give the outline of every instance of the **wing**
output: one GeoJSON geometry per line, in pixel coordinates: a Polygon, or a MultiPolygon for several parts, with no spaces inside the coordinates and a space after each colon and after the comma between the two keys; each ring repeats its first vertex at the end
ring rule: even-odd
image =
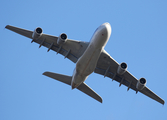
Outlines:
{"type": "MultiPolygon", "coordinates": [[[[49,72],[44,72],[43,75],[47,76],[59,81],[69,85],[71,85],[71,83],[72,77],[70,76],[63,75],[55,73],[49,72]]],[[[81,85],[77,87],[77,89],[93,98],[102,103],[102,98],[88,86],[84,83],[81,84],[81,85]]]]}
{"type": "Polygon", "coordinates": [[[155,100],[162,104],[164,104],[164,100],[162,99],[153,92],[150,90],[145,86],[142,90],[138,90],[136,87],[136,85],[138,81],[138,79],[137,79],[131,74],[127,71],[122,75],[119,75],[117,74],[117,70],[119,65],[104,49],[101,54],[97,63],[97,65],[94,71],[94,72],[108,77],[120,83],[119,86],[121,86],[121,84],[122,84],[128,87],[127,90],[132,89],[137,93],[138,91],[155,100]]]}
{"type": "MultiPolygon", "coordinates": [[[[83,53],[87,47],[89,43],[87,42],[77,41],[68,39],[65,43],[61,46],[58,45],[57,42],[58,37],[50,35],[44,34],[42,34],[40,38],[36,40],[33,40],[33,42],[35,42],[39,44],[39,47],[44,46],[48,48],[48,52],[50,49],[56,52],[61,54],[72,61],[72,62],[76,63],[78,59],[83,53]]],[[[31,31],[19,28],[13,26],[7,25],[5,28],[17,33],[24,36],[29,38],[32,39],[33,39],[32,37],[33,31],[31,31]]]]}
{"type": "MultiPolygon", "coordinates": [[[[50,35],[44,34],[41,35],[39,39],[35,40],[32,41],[35,42],[39,44],[39,47],[44,46],[48,48],[48,52],[50,49],[56,52],[61,54],[72,61],[72,62],[76,63],[79,57],[83,54],[89,43],[87,42],[77,41],[68,39],[65,43],[61,46],[58,45],[57,42],[58,37],[50,35]]],[[[99,102],[103,102],[102,101],[101,97],[88,86],[84,83],[82,83],[77,89],[81,91],[95,99],[99,101],[99,102]]],[[[33,39],[32,37],[33,31],[31,31],[19,28],[13,26],[7,25],[5,28],[31,39],[33,39]]],[[[48,72],[43,73],[43,74],[54,79],[56,79],[69,85],[71,84],[71,77],[49,72],[48,72]]]]}

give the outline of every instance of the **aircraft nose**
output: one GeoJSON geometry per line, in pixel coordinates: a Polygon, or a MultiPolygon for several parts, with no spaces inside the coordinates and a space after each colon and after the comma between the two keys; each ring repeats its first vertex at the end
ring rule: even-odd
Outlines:
{"type": "Polygon", "coordinates": [[[102,24],[103,26],[107,27],[111,27],[110,23],[106,22],[102,24]]]}
{"type": "Polygon", "coordinates": [[[110,25],[111,24],[107,22],[103,23],[106,25],[110,25]]]}
{"type": "Polygon", "coordinates": [[[110,23],[107,22],[103,24],[107,29],[107,31],[111,32],[111,27],[110,23]]]}
{"type": "Polygon", "coordinates": [[[107,33],[108,38],[110,36],[112,31],[110,23],[106,22],[107,23],[103,23],[102,26],[102,31],[106,33],[107,33]]]}

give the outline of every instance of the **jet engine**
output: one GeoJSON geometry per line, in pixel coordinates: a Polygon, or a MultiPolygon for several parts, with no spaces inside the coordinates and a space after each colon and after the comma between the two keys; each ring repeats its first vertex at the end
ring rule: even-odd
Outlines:
{"type": "Polygon", "coordinates": [[[117,74],[122,75],[126,72],[127,68],[127,64],[123,62],[124,63],[122,63],[118,66],[117,73],[117,74]]]}
{"type": "Polygon", "coordinates": [[[65,43],[67,39],[67,35],[64,33],[60,34],[60,35],[57,40],[57,44],[60,45],[64,44],[65,43]]]}
{"type": "Polygon", "coordinates": [[[34,31],[32,35],[33,40],[34,39],[38,39],[42,34],[43,30],[39,27],[37,27],[34,31]]]}
{"type": "Polygon", "coordinates": [[[146,79],[144,78],[140,78],[137,83],[136,86],[137,89],[140,90],[141,90],[145,87],[146,83],[146,79]]]}

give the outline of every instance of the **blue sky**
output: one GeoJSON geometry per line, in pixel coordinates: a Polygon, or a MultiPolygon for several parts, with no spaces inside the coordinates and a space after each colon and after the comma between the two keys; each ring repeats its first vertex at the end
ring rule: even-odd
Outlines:
{"type": "Polygon", "coordinates": [[[166,103],[164,106],[140,93],[136,95],[134,91],[130,90],[127,93],[127,87],[123,86],[119,87],[119,83],[115,82],[110,79],[94,73],[89,76],[86,83],[100,95],[104,99],[102,104],[75,89],[71,91],[71,87],[52,79],[42,75],[43,72],[48,71],[69,75],[71,75],[76,65],[61,55],[56,55],[54,51],[47,52],[47,48],[41,47],[40,50],[35,42],[31,44],[31,40],[22,36],[5,29],[4,28],[7,24],[31,30],[33,30],[37,27],[41,27],[44,33],[57,36],[65,31],[69,39],[73,39],[85,41],[89,41],[92,35],[98,26],[105,22],[110,22],[112,29],[111,37],[105,48],[105,49],[118,63],[125,62],[128,64],[128,70],[137,78],[145,77],[147,80],[147,86],[166,101],[167,99],[167,80],[166,76],[167,60],[167,14],[167,4],[166,0],[142,0],[138,1],[130,0],[91,0],[93,1],[86,0],[82,1],[72,0],[69,1],[65,0],[58,1],[54,0],[24,0],[26,1],[18,0],[0,0],[0,15],[1,19],[0,26],[0,33],[1,37],[0,44],[0,54],[1,58],[0,67],[0,120],[34,120],[38,119],[43,120],[74,120],[78,119],[83,120],[87,119],[94,120],[131,120],[152,119],[167,120],[167,110],[166,103]]]}

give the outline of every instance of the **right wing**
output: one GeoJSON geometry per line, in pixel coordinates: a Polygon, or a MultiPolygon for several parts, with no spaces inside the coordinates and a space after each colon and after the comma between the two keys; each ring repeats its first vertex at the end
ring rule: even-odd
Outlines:
{"type": "Polygon", "coordinates": [[[101,53],[101,54],[97,63],[97,65],[94,71],[96,73],[103,75],[104,77],[106,76],[120,83],[119,86],[123,85],[122,84],[128,87],[127,90],[131,89],[130,88],[135,91],[136,91],[137,94],[138,91],[151,98],[162,104],[164,104],[165,103],[163,99],[162,99],[148,88],[145,86],[142,90],[138,90],[136,87],[136,85],[138,81],[138,79],[134,77],[131,73],[127,71],[122,75],[117,74],[117,70],[119,65],[104,49],[101,53]]]}
{"type": "MultiPolygon", "coordinates": [[[[102,103],[102,98],[94,91],[87,85],[84,83],[83,83],[77,87],[77,89],[93,98],[102,103]]],[[[44,72],[43,75],[44,75],[57,80],[66,84],[71,85],[72,76],[71,78],[71,76],[63,75],[55,73],[49,72],[44,72]]]]}
{"type": "MultiPolygon", "coordinates": [[[[42,34],[39,39],[35,40],[32,41],[35,42],[39,44],[40,44],[39,47],[44,46],[48,48],[48,52],[50,49],[56,52],[61,54],[72,61],[72,62],[76,63],[79,57],[83,54],[89,43],[87,42],[77,41],[68,39],[61,47],[57,44],[57,41],[58,37],[50,35],[44,34],[42,34]]],[[[5,28],[17,33],[24,36],[29,38],[32,39],[33,39],[32,37],[33,31],[26,30],[21,28],[14,27],[14,26],[7,25],[5,28]]]]}

